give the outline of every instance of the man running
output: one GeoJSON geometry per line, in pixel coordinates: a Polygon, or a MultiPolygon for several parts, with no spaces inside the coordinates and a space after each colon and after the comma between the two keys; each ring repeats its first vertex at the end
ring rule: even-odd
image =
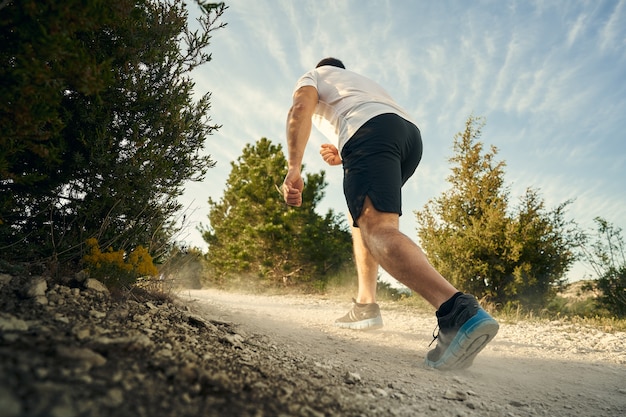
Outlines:
{"type": "Polygon", "coordinates": [[[462,369],[470,366],[475,357],[496,334],[499,327],[497,322],[481,307],[474,296],[460,292],[433,268],[418,245],[399,230],[399,217],[401,213],[401,188],[416,170],[422,155],[422,143],[420,131],[405,110],[398,105],[381,86],[368,78],[346,69],[339,59],[325,58],[297,81],[287,122],[288,171],[282,187],[286,203],[293,206],[301,206],[304,183],[301,174],[302,161],[313,123],[334,143],[321,145],[320,155],[330,165],[343,165],[344,174],[343,187],[352,222],[353,244],[359,284],[358,294],[350,313],[336,321],[337,326],[355,329],[379,328],[383,325],[380,311],[375,298],[378,267],[382,266],[394,278],[422,296],[437,309],[436,314],[439,328],[436,347],[428,352],[425,362],[427,366],[438,369],[462,369]]]}

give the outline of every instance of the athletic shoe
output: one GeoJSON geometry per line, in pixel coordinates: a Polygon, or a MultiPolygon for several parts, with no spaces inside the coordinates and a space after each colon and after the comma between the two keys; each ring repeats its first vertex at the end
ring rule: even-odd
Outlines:
{"type": "Polygon", "coordinates": [[[475,357],[498,332],[499,325],[486,311],[481,308],[476,298],[468,294],[463,294],[456,299],[451,312],[443,317],[438,317],[438,334],[434,336],[433,342],[437,340],[436,348],[428,352],[425,362],[427,366],[440,370],[463,369],[470,367],[475,357]]]}
{"type": "Polygon", "coordinates": [[[374,303],[363,304],[357,303],[355,299],[352,299],[353,303],[352,309],[344,316],[335,321],[335,326],[338,327],[356,330],[372,330],[382,328],[383,324],[382,318],[378,304],[374,303]]]}

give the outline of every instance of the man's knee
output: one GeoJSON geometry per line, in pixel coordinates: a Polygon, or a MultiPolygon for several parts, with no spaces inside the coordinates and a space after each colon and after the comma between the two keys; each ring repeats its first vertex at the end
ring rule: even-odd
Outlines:
{"type": "Polygon", "coordinates": [[[377,213],[378,212],[373,205],[369,196],[366,196],[364,200],[362,208],[359,216],[357,220],[357,223],[362,232],[366,232],[376,221],[377,213]]]}
{"type": "Polygon", "coordinates": [[[372,203],[369,197],[366,197],[363,208],[358,220],[358,224],[362,234],[365,236],[375,234],[379,231],[390,229],[399,229],[399,215],[396,213],[382,212],[377,210],[372,203]]]}

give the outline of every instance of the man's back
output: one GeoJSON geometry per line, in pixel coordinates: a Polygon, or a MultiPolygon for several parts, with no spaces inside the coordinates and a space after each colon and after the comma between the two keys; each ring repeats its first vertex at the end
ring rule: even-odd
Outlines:
{"type": "Polygon", "coordinates": [[[297,82],[295,90],[304,86],[314,86],[318,92],[319,100],[313,120],[319,130],[341,149],[347,140],[364,124],[372,118],[381,114],[390,113],[397,114],[407,120],[412,121],[407,112],[395,102],[391,96],[376,82],[360,74],[344,69],[331,66],[322,66],[306,73],[297,82]]]}

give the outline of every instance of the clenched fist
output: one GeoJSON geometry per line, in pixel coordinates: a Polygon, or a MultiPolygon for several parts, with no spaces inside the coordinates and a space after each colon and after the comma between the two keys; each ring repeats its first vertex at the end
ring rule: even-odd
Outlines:
{"type": "Polygon", "coordinates": [[[283,195],[285,202],[289,205],[298,207],[302,205],[302,191],[304,187],[304,183],[300,172],[296,170],[289,170],[286,176],[282,186],[283,195]]]}
{"type": "Polygon", "coordinates": [[[329,143],[326,144],[322,144],[320,150],[320,154],[325,162],[332,166],[343,164],[337,148],[333,145],[329,143]]]}

